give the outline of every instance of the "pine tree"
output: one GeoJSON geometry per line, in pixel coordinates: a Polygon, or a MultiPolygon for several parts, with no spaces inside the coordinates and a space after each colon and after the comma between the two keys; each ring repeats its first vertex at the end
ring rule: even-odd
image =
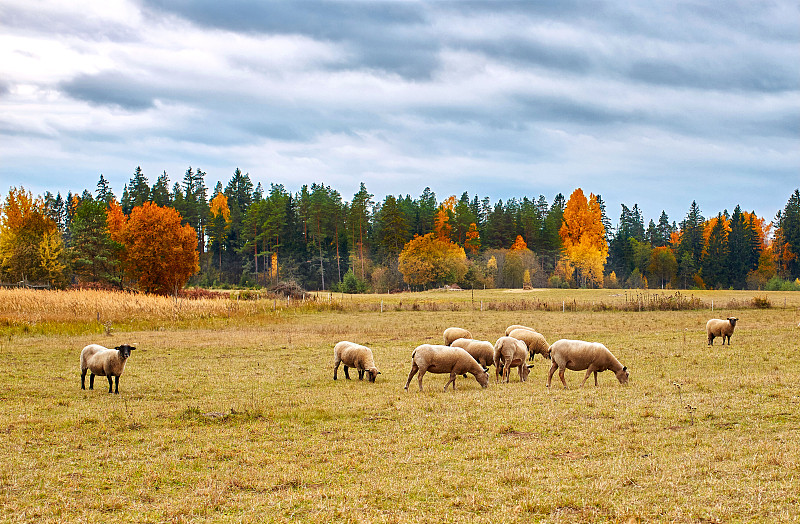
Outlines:
{"type": "Polygon", "coordinates": [[[96,187],[96,194],[97,200],[104,202],[107,205],[115,198],[108,182],[101,172],[100,178],[96,187]]]}
{"type": "Polygon", "coordinates": [[[702,260],[702,275],[704,282],[708,287],[715,288],[724,288],[728,286],[728,273],[726,265],[728,261],[729,246],[728,245],[728,234],[726,230],[726,222],[724,217],[721,212],[714,222],[710,232],[708,242],[702,260]]]}
{"type": "Polygon", "coordinates": [[[172,207],[172,201],[169,189],[169,179],[165,170],[159,176],[156,182],[152,187],[150,194],[150,201],[161,207],[172,207]]]}
{"type": "Polygon", "coordinates": [[[121,204],[124,213],[129,215],[134,207],[140,207],[146,202],[150,201],[150,187],[147,179],[143,173],[141,167],[138,165],[131,179],[125,187],[121,204]]]}

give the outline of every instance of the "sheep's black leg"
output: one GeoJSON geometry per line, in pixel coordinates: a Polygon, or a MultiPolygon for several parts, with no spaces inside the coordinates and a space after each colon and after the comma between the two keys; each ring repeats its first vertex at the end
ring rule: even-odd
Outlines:
{"type": "Polygon", "coordinates": [[[81,376],[81,389],[84,390],[85,390],[85,382],[86,370],[83,370],[81,376]]]}
{"type": "Polygon", "coordinates": [[[112,386],[113,384],[112,377],[113,376],[109,375],[107,377],[109,385],[109,393],[112,393],[112,386]]]}
{"type": "Polygon", "coordinates": [[[90,376],[90,385],[89,389],[92,390],[93,390],[93,385],[95,376],[94,373],[91,373],[90,376]]]}
{"type": "Polygon", "coordinates": [[[117,394],[118,394],[118,390],[119,378],[120,378],[119,376],[115,376],[115,389],[114,393],[117,394]]]}
{"type": "Polygon", "coordinates": [[[358,372],[359,376],[359,380],[363,380],[364,375],[364,371],[363,369],[359,369],[358,372]]]}
{"type": "Polygon", "coordinates": [[[346,379],[350,380],[349,373],[349,369],[347,365],[344,365],[344,371],[346,378],[346,379]]]}
{"type": "Polygon", "coordinates": [[[334,380],[337,380],[337,373],[339,365],[339,363],[337,363],[334,368],[334,372],[333,377],[334,380]]]}

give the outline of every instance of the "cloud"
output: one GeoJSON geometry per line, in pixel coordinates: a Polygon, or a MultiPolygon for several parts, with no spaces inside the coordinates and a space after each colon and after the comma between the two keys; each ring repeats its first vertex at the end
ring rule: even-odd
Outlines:
{"type": "Polygon", "coordinates": [[[68,95],[78,100],[85,101],[93,105],[114,105],[132,111],[141,111],[154,107],[154,99],[149,90],[148,86],[134,78],[119,72],[110,71],[91,75],[81,74],[70,80],[59,83],[59,88],[68,95]]]}

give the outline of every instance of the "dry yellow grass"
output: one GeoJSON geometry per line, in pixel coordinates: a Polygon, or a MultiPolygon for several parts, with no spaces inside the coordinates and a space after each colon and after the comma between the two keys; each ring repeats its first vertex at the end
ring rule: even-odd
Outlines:
{"type": "MultiPolygon", "coordinates": [[[[781,522],[799,519],[800,360],[796,358],[799,319],[794,294],[770,295],[774,305],[785,295],[788,308],[714,311],[713,317],[734,314],[740,318],[730,346],[706,346],[704,327],[711,311],[647,312],[569,312],[464,310],[357,312],[288,310],[275,314],[256,303],[256,309],[213,321],[188,319],[177,328],[169,315],[142,330],[119,316],[125,331],[10,334],[0,341],[0,520],[11,522],[514,522],[547,521],[781,522]],[[600,386],[577,389],[583,373],[567,372],[570,390],[544,388],[548,363],[537,357],[529,383],[493,384],[483,391],[473,379],[458,378],[456,392],[441,392],[446,376],[426,374],[424,392],[402,390],[410,367],[410,351],[419,343],[440,340],[443,329],[453,324],[469,328],[475,336],[494,341],[511,322],[535,326],[551,341],[566,336],[602,341],[631,369],[631,385],[623,388],[609,372],[600,374],[600,386]],[[120,395],[80,390],[78,353],[89,341],[112,346],[126,341],[138,345],[120,382],[120,395]],[[332,347],[344,338],[372,346],[381,374],[376,383],[332,379],[332,347]]],[[[728,297],[711,294],[716,303],[728,297]]]]}

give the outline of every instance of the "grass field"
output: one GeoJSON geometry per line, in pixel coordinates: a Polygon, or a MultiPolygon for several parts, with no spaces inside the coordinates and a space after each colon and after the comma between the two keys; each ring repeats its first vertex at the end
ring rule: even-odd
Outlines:
{"type": "MultiPolygon", "coordinates": [[[[470,292],[344,297],[375,307],[357,311],[346,308],[278,307],[270,301],[205,304],[159,302],[124,305],[105,295],[0,294],[0,521],[15,522],[785,522],[800,520],[800,361],[798,354],[800,293],[768,293],[771,309],[742,308],[757,294],[746,292],[694,292],[710,308],[684,311],[503,310],[476,308],[470,292]],[[630,385],[622,387],[610,372],[599,374],[600,387],[577,388],[584,373],[567,371],[568,389],[544,387],[550,363],[537,357],[528,383],[494,384],[483,390],[472,377],[457,379],[457,391],[441,392],[447,376],[426,374],[422,393],[414,380],[408,392],[403,391],[415,345],[440,341],[442,331],[452,324],[470,329],[476,337],[495,341],[512,322],[534,326],[549,339],[579,338],[604,342],[631,371],[630,385]],[[127,342],[137,346],[120,381],[120,395],[108,395],[105,378],[98,377],[95,391],[81,391],[78,356],[83,345],[94,342],[112,346],[127,342]],[[371,346],[381,372],[376,383],[332,379],[332,345],[343,338],[371,346]],[[705,320],[732,314],[740,318],[730,346],[706,346],[705,320]],[[439,304],[414,310],[397,303],[439,304]]],[[[547,290],[524,296],[552,302],[598,303],[629,299],[610,290],[580,291],[547,290]]],[[[475,292],[478,302],[518,302],[520,293],[475,292]]]]}

